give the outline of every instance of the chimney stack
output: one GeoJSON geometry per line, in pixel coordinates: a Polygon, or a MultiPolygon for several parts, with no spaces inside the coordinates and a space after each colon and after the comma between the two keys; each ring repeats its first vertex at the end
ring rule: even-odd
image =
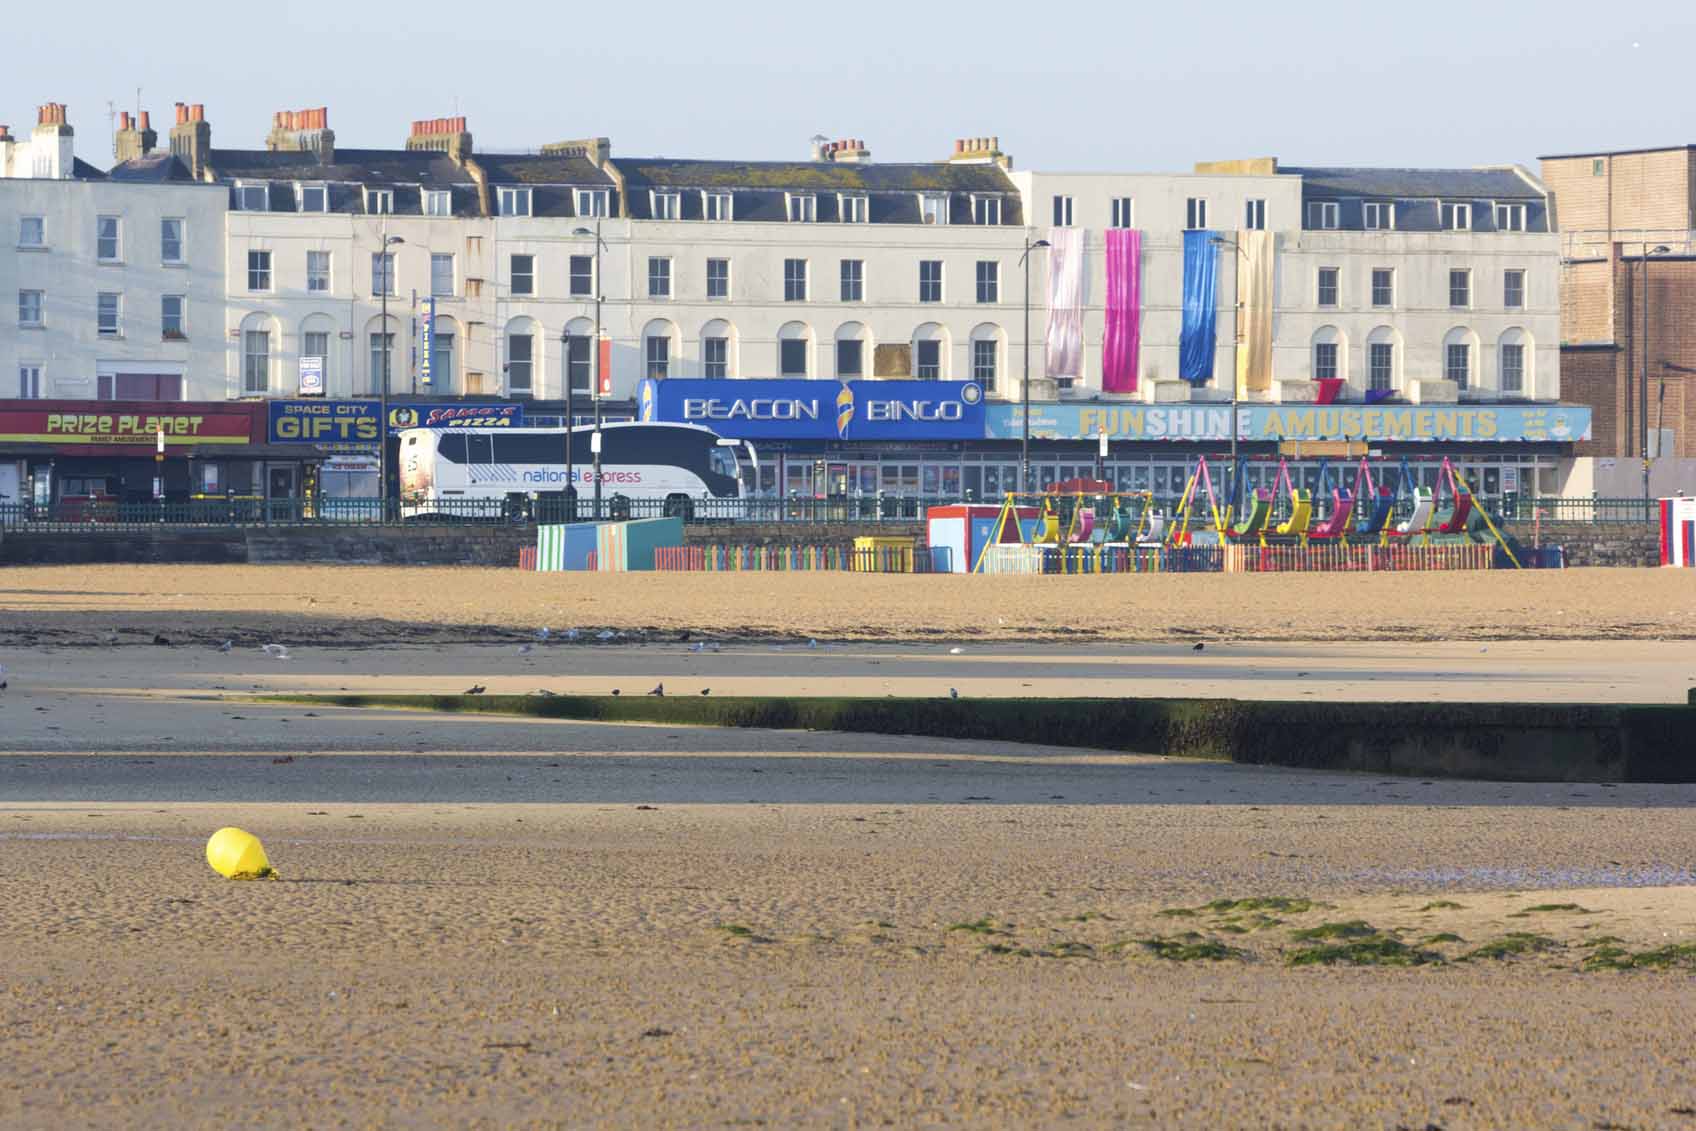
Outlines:
{"type": "Polygon", "coordinates": [[[465,116],[457,116],[413,121],[405,149],[410,152],[437,152],[444,153],[457,164],[462,164],[472,154],[472,135],[468,132],[465,116]]]}
{"type": "Polygon", "coordinates": [[[842,139],[817,147],[818,156],[814,159],[832,163],[853,164],[870,162],[870,153],[862,139],[842,139]]]}
{"type": "Polygon", "coordinates": [[[598,169],[604,169],[611,156],[611,143],[609,138],[600,137],[594,138],[571,140],[545,144],[541,151],[543,155],[581,157],[589,161],[598,169]]]}
{"type": "Polygon", "coordinates": [[[272,152],[305,152],[314,154],[321,165],[334,165],[334,132],[328,127],[327,106],[296,111],[279,111],[274,113],[272,127],[266,138],[266,149],[272,152]]]}
{"type": "Polygon", "coordinates": [[[69,124],[65,103],[48,103],[38,107],[38,123],[32,133],[31,153],[33,166],[29,174],[35,178],[55,179],[70,179],[74,174],[74,131],[69,124]]]}
{"type": "Polygon", "coordinates": [[[210,152],[210,125],[205,121],[203,104],[187,104],[179,102],[175,104],[175,124],[170,132],[170,152],[187,166],[193,180],[207,180],[210,152]]]}
{"type": "Polygon", "coordinates": [[[157,133],[151,128],[149,112],[141,111],[138,119],[127,112],[120,113],[118,130],[115,137],[114,148],[114,159],[120,164],[142,157],[153,151],[157,144],[157,133]]]}
{"type": "Polygon", "coordinates": [[[949,163],[962,164],[995,164],[1004,169],[1011,169],[1012,159],[1001,151],[998,136],[981,136],[968,138],[959,138],[955,140],[953,152],[948,159],[949,163]]]}

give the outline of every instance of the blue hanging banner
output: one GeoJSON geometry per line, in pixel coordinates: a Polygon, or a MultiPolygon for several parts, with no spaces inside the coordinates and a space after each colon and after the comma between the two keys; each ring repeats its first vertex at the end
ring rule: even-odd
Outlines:
{"type": "Polygon", "coordinates": [[[1210,382],[1214,375],[1216,330],[1216,302],[1218,247],[1212,241],[1216,234],[1206,230],[1184,232],[1184,270],[1179,377],[1197,386],[1210,382]]]}

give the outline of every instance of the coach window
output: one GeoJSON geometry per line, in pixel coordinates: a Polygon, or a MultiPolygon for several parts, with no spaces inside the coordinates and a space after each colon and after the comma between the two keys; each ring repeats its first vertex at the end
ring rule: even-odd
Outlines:
{"type": "Polygon", "coordinates": [[[472,432],[465,436],[467,451],[467,462],[473,464],[488,464],[492,462],[492,450],[491,439],[489,435],[472,432]]]}

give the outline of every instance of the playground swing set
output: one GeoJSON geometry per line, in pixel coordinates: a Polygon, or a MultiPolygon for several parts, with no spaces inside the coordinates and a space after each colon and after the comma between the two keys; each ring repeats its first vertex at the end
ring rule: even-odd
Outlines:
{"type": "Polygon", "coordinates": [[[1344,487],[1340,471],[1333,487],[1330,461],[1320,462],[1316,492],[1331,501],[1326,516],[1317,519],[1313,490],[1295,485],[1287,460],[1280,457],[1273,486],[1255,488],[1242,515],[1234,515],[1229,501],[1222,507],[1207,458],[1199,456],[1170,519],[1156,507],[1151,492],[1116,492],[1104,481],[1074,480],[1054,485],[1037,497],[1007,494],[987,540],[979,550],[971,570],[981,573],[991,546],[1014,544],[1057,548],[1063,572],[1103,572],[1109,551],[1128,555],[1124,569],[1137,572],[1141,561],[1158,561],[1137,551],[1201,548],[1251,544],[1266,547],[1379,546],[1494,544],[1514,568],[1524,568],[1516,542],[1502,531],[1448,457],[1442,459],[1433,486],[1419,485],[1405,458],[1391,488],[1363,456],[1356,467],[1352,487],[1344,487]]]}

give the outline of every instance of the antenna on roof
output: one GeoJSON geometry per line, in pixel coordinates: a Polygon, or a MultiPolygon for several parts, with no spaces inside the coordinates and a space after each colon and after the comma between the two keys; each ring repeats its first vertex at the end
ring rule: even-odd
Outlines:
{"type": "Polygon", "coordinates": [[[109,138],[111,151],[115,158],[116,152],[115,125],[117,113],[114,100],[108,99],[109,138]]]}

